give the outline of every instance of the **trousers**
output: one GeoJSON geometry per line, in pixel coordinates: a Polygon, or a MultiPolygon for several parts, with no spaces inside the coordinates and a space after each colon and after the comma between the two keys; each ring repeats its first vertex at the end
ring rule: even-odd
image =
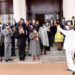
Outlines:
{"type": "Polygon", "coordinates": [[[73,50],[66,50],[66,57],[68,68],[69,69],[73,71],[74,73],[75,71],[75,66],[73,60],[74,55],[75,51],[73,50]]]}
{"type": "Polygon", "coordinates": [[[11,48],[11,43],[5,43],[5,48],[4,55],[5,59],[11,59],[11,50],[12,46],[11,48]]]}

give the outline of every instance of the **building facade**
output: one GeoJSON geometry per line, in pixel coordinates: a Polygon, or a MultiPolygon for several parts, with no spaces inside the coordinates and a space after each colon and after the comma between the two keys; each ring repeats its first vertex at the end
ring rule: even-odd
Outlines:
{"type": "Polygon", "coordinates": [[[59,15],[65,17],[66,20],[71,19],[72,16],[75,16],[75,8],[74,10],[75,4],[75,0],[0,0],[0,22],[4,23],[9,22],[11,22],[12,24],[13,20],[14,19],[18,22],[20,18],[24,18],[26,22],[26,19],[33,19],[31,18],[46,20],[44,19],[48,19],[52,17],[56,14],[57,14],[57,18],[59,18],[59,15]]]}

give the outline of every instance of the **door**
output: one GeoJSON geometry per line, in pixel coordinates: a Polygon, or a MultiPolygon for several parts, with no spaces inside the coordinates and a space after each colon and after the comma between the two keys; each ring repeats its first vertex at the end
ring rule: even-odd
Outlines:
{"type": "Polygon", "coordinates": [[[43,23],[45,20],[44,14],[36,14],[35,16],[37,17],[35,19],[39,21],[39,23],[43,23]]]}

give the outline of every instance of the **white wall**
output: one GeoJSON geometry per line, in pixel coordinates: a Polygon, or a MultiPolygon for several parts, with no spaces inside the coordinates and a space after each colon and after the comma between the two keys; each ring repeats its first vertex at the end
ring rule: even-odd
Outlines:
{"type": "Polygon", "coordinates": [[[63,16],[64,16],[66,20],[68,20],[72,18],[72,16],[75,16],[75,0],[63,0],[63,16]]]}

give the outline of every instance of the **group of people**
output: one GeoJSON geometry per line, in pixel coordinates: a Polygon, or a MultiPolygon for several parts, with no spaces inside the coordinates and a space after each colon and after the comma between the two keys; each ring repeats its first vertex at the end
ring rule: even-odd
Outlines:
{"type": "Polygon", "coordinates": [[[19,52],[19,59],[20,61],[24,61],[25,60],[26,52],[25,47],[26,49],[26,40],[28,43],[28,49],[29,55],[31,55],[34,61],[35,60],[37,59],[40,60],[40,55],[42,54],[46,55],[47,51],[49,51],[52,49],[49,47],[53,47],[54,45],[54,43],[59,51],[61,51],[63,49],[63,45],[65,50],[66,48],[66,57],[68,66],[68,70],[71,71],[73,71],[73,75],[75,72],[75,68],[72,58],[74,57],[75,49],[74,43],[75,41],[75,25],[72,23],[75,23],[71,20],[67,21],[68,22],[64,21],[65,22],[58,20],[49,21],[45,22],[40,22],[39,24],[39,21],[31,20],[33,21],[29,20],[28,19],[25,23],[24,19],[21,18],[19,22],[17,24],[15,20],[14,22],[14,25],[10,25],[10,23],[3,25],[2,26],[0,22],[0,58],[1,58],[0,60],[2,61],[2,57],[4,56],[6,62],[11,61],[12,61],[12,56],[15,55],[13,56],[17,55],[15,53],[15,39],[17,39],[17,45],[19,52]],[[63,44],[64,42],[64,46],[63,44]],[[4,53],[3,51],[4,49],[4,53]]]}
{"type": "Polygon", "coordinates": [[[47,51],[50,51],[50,47],[53,47],[54,42],[54,38],[57,31],[57,21],[53,21],[53,23],[50,23],[50,21],[48,22],[49,21],[45,22],[40,22],[40,24],[38,20],[36,21],[34,20],[30,21],[32,20],[27,20],[25,23],[24,19],[21,18],[19,22],[17,23],[14,19],[14,25],[10,25],[10,23],[2,25],[1,23],[0,26],[0,48],[1,52],[0,50],[1,56],[1,62],[2,60],[3,55],[5,59],[5,61],[10,61],[12,60],[12,56],[13,56],[17,55],[15,53],[15,39],[17,39],[17,45],[19,52],[19,60],[21,61],[25,60],[26,52],[26,46],[28,46],[28,52],[30,56],[31,55],[33,58],[33,60],[37,60],[36,59],[40,60],[40,55],[42,54],[46,55],[47,51]],[[28,42],[28,45],[27,44],[26,42],[28,42]]]}

